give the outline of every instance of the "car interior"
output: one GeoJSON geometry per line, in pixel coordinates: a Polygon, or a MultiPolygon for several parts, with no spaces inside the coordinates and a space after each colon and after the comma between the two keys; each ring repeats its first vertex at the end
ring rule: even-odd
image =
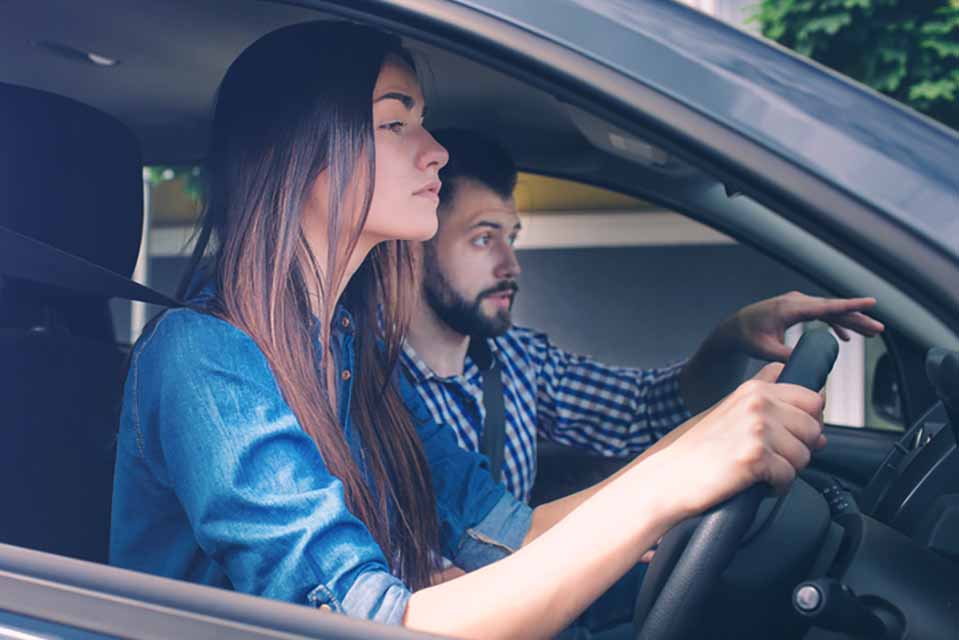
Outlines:
{"type": "MultiPolygon", "coordinates": [[[[17,572],[17,552],[36,563],[29,550],[106,564],[115,433],[129,345],[118,342],[109,308],[109,299],[142,300],[163,306],[174,301],[131,280],[143,238],[143,166],[202,164],[215,89],[230,61],[261,35],[288,24],[337,16],[294,4],[236,0],[227,7],[214,1],[133,2],[105,0],[93,6],[62,1],[4,3],[6,18],[0,22],[0,328],[0,410],[5,428],[0,453],[2,570],[17,572]]],[[[425,35],[403,37],[417,62],[431,110],[428,127],[464,126],[497,132],[524,171],[592,184],[658,204],[702,222],[783,263],[833,293],[868,292],[884,301],[879,317],[886,325],[887,364],[877,378],[894,393],[907,428],[903,432],[826,426],[830,442],[787,496],[763,498],[751,525],[716,576],[695,637],[820,638],[838,637],[945,638],[959,633],[959,343],[951,329],[874,265],[827,242],[751,196],[750,185],[734,184],[706,158],[661,138],[654,128],[612,116],[600,101],[533,77],[536,73],[503,59],[456,48],[425,35]],[[797,603],[803,585],[812,585],[826,602],[805,615],[797,603]]],[[[541,447],[538,501],[567,493],[614,471],[624,463],[558,447],[541,447]]],[[[637,621],[649,620],[686,550],[713,549],[696,520],[660,551],[637,607],[637,621]]],[[[373,625],[335,627],[336,637],[395,637],[373,625]]],[[[86,564],[64,564],[75,578],[62,577],[51,563],[44,580],[80,580],[86,564]]],[[[155,598],[147,581],[135,593],[146,601],[155,598]]],[[[259,624],[275,624],[265,613],[259,624]]]]}

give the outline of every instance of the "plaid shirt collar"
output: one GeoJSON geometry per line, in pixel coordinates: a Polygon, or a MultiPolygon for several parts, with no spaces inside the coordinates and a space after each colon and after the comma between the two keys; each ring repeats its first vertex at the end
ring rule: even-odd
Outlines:
{"type": "MultiPolygon", "coordinates": [[[[442,382],[457,382],[462,383],[472,381],[476,378],[480,371],[477,365],[467,352],[465,357],[463,374],[443,377],[436,373],[418,354],[408,341],[404,341],[401,358],[407,369],[413,376],[417,385],[432,379],[442,382]]],[[[487,338],[486,341],[492,353],[494,358],[502,359],[501,352],[495,340],[487,338]]]]}

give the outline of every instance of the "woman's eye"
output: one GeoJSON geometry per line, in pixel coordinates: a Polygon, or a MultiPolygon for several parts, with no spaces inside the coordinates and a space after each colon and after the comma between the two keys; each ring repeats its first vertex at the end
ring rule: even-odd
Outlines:
{"type": "Polygon", "coordinates": [[[381,128],[390,130],[392,132],[397,134],[401,133],[406,126],[404,122],[400,121],[393,121],[382,125],[381,128]]]}

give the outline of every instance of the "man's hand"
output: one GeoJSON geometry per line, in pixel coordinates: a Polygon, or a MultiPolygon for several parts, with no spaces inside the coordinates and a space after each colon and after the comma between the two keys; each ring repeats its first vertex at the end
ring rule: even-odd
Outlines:
{"type": "Polygon", "coordinates": [[[873,336],[883,331],[884,325],[862,313],[876,306],[875,298],[834,299],[811,297],[798,292],[792,292],[746,306],[716,328],[686,365],[680,377],[680,388],[683,399],[693,413],[701,412],[716,403],[732,391],[743,377],[750,357],[762,360],[785,362],[793,350],[784,343],[785,330],[799,322],[820,320],[830,325],[842,341],[849,341],[849,330],[867,336],[873,336]]]}
{"type": "Polygon", "coordinates": [[[849,341],[849,330],[871,338],[884,330],[883,324],[863,313],[876,306],[875,298],[834,299],[813,297],[795,291],[749,305],[738,311],[722,328],[730,345],[744,354],[757,359],[784,362],[793,350],[784,343],[785,330],[797,323],[818,320],[827,323],[841,340],[849,341]]]}

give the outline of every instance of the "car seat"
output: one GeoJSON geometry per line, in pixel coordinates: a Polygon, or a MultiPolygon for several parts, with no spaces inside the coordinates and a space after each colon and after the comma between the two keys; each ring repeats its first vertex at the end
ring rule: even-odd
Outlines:
{"type": "Polygon", "coordinates": [[[126,356],[124,346],[117,345],[107,299],[118,293],[95,276],[106,270],[125,277],[131,276],[139,252],[143,214],[142,165],[138,144],[132,133],[116,119],[73,100],[27,88],[0,84],[0,275],[0,538],[0,542],[101,562],[107,561],[115,438],[126,356]]]}

